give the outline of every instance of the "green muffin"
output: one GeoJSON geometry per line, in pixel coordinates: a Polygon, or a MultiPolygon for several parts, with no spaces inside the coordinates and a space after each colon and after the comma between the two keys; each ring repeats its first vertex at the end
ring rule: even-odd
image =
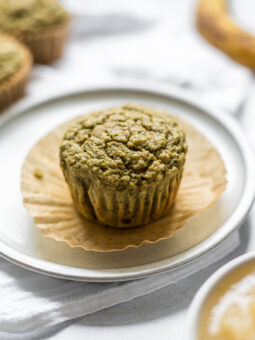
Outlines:
{"type": "Polygon", "coordinates": [[[19,50],[16,43],[11,39],[9,39],[5,36],[0,36],[0,85],[6,82],[16,73],[20,70],[24,61],[24,55],[21,50],[19,50]]]}
{"type": "Polygon", "coordinates": [[[27,81],[29,71],[31,67],[32,59],[31,55],[28,49],[22,44],[14,38],[10,36],[4,34],[0,34],[0,109],[2,109],[8,105],[9,105],[15,100],[21,97],[24,93],[27,81]]]}
{"type": "Polygon", "coordinates": [[[187,147],[184,133],[168,114],[150,109],[129,104],[122,107],[109,109],[93,113],[83,117],[75,124],[70,127],[64,136],[60,151],[60,163],[67,182],[70,188],[75,205],[80,213],[85,217],[113,227],[132,227],[141,225],[157,219],[167,213],[174,202],[182,176],[186,155],[187,147]]]}
{"type": "Polygon", "coordinates": [[[56,0],[0,0],[0,30],[4,31],[10,34],[14,35],[28,45],[32,51],[35,61],[46,63],[50,62],[59,58],[62,53],[64,43],[66,39],[67,31],[69,20],[69,15],[56,0]]]}

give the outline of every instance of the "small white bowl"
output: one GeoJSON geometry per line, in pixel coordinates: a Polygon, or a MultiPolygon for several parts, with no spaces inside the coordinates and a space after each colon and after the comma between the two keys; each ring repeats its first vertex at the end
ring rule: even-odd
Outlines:
{"type": "Polygon", "coordinates": [[[226,277],[233,271],[242,266],[251,262],[251,261],[255,261],[255,252],[250,252],[250,253],[240,256],[226,264],[212,275],[202,286],[197,293],[194,298],[189,309],[188,316],[188,328],[189,340],[198,340],[198,331],[199,321],[202,309],[205,303],[213,290],[218,283],[226,277]]]}

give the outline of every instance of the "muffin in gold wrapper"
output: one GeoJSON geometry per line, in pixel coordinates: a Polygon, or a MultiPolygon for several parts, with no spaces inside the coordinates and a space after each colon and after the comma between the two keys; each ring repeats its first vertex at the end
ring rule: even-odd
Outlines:
{"type": "Polygon", "coordinates": [[[65,134],[60,149],[60,161],[63,172],[70,189],[77,210],[87,219],[94,220],[106,225],[114,227],[133,227],[145,224],[158,219],[167,213],[173,204],[181,181],[187,150],[184,133],[168,114],[129,104],[122,107],[96,112],[86,116],[70,127],[65,134]]]}
{"type": "Polygon", "coordinates": [[[47,64],[59,59],[62,55],[68,32],[69,26],[69,16],[57,0],[0,0],[0,30],[1,30],[15,36],[29,47],[33,55],[35,62],[43,63],[47,64]]]}

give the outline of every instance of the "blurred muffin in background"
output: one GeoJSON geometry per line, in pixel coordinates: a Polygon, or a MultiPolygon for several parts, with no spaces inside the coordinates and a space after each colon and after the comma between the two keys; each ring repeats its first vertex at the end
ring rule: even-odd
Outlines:
{"type": "Polygon", "coordinates": [[[27,45],[31,49],[35,62],[43,63],[47,64],[53,62],[61,57],[66,40],[69,26],[69,15],[56,0],[0,0],[0,30],[4,31],[15,36],[27,45]]]}
{"type": "Polygon", "coordinates": [[[28,48],[14,38],[10,36],[4,34],[0,34],[0,111],[7,106],[11,104],[16,100],[23,96],[24,94],[32,61],[32,57],[31,53],[28,48]]]}

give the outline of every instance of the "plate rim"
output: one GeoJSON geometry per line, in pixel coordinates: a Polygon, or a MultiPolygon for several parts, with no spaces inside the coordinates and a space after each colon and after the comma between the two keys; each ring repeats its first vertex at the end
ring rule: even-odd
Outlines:
{"type": "MultiPolygon", "coordinates": [[[[123,85],[85,86],[81,86],[71,89],[66,89],[40,97],[26,98],[20,102],[4,112],[0,118],[0,128],[17,116],[23,114],[28,110],[44,104],[70,96],[93,93],[92,94],[103,92],[135,92],[154,95],[159,95],[182,103],[190,106],[202,112],[210,118],[217,121],[231,136],[238,146],[244,161],[245,171],[245,181],[244,188],[241,199],[235,211],[225,222],[221,227],[225,224],[225,232],[220,235],[216,241],[212,241],[215,236],[216,232],[200,243],[200,245],[211,239],[211,245],[202,248],[199,254],[193,254],[187,259],[179,259],[175,264],[164,264],[158,267],[132,271],[115,273],[108,273],[106,269],[99,275],[99,269],[94,270],[98,274],[85,275],[81,272],[88,271],[93,272],[93,269],[80,268],[52,263],[46,260],[35,258],[29,255],[24,254],[6,244],[0,238],[0,256],[26,269],[42,274],[54,277],[71,280],[91,282],[107,282],[133,280],[142,278],[168,271],[189,263],[206,254],[216,247],[238,228],[245,218],[252,206],[255,196],[255,162],[254,152],[243,131],[237,120],[225,111],[219,108],[208,108],[206,104],[194,95],[189,93],[185,90],[179,88],[162,86],[151,84],[140,83],[135,85],[123,85]],[[69,274],[65,272],[68,270],[69,274]]],[[[147,266],[145,265],[136,266],[136,268],[147,266]]],[[[191,251],[188,248],[184,253],[191,251]]]]}

